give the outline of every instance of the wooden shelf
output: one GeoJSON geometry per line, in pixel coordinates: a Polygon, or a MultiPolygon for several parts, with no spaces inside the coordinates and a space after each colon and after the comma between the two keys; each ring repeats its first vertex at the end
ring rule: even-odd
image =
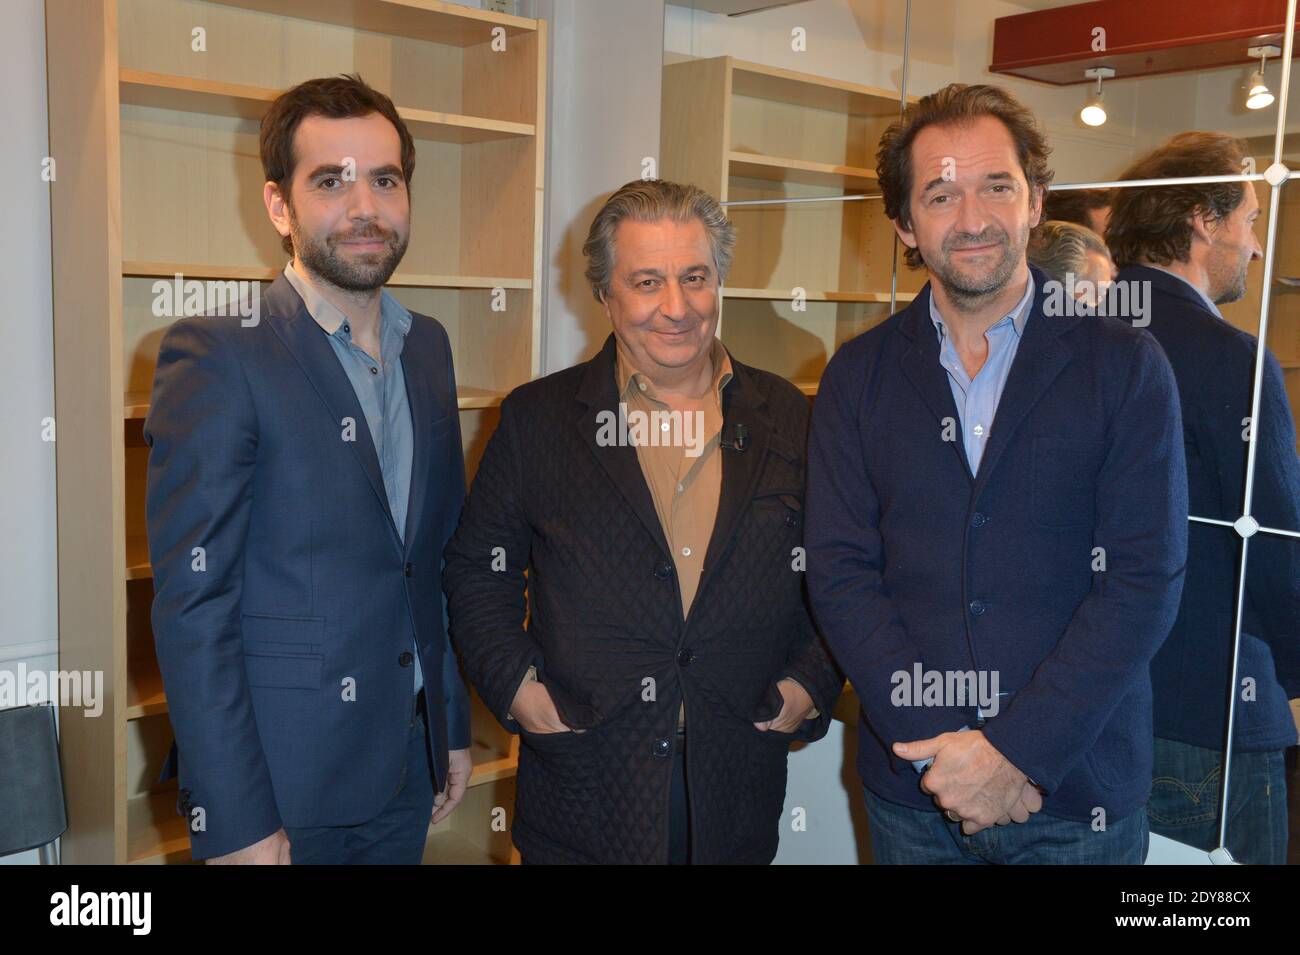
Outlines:
{"type": "Polygon", "coordinates": [[[176,789],[170,788],[159,792],[131,797],[127,801],[127,821],[128,833],[127,862],[134,864],[176,864],[190,861],[189,835],[185,818],[176,813],[176,789]]]}
{"type": "MultiPolygon", "coordinates": [[[[259,120],[271,102],[280,94],[281,90],[183,76],[122,68],[120,72],[119,97],[122,104],[259,120]]],[[[398,113],[405,121],[415,139],[462,144],[536,135],[535,125],[403,107],[399,106],[398,113]]]]}
{"type": "MultiPolygon", "coordinates": [[[[887,292],[816,290],[806,290],[805,297],[806,301],[881,303],[888,303],[891,295],[887,292]]],[[[722,290],[723,298],[755,300],[789,301],[792,297],[791,290],[782,289],[763,289],[735,288],[724,286],[722,290]]],[[[915,293],[899,291],[896,296],[896,301],[900,303],[911,302],[915,297],[915,293]]]]}
{"type": "Polygon", "coordinates": [[[433,831],[428,835],[421,864],[440,865],[501,865],[506,863],[490,854],[486,849],[475,843],[459,831],[439,826],[437,831],[433,831]]]}
{"type": "Polygon", "coordinates": [[[853,190],[876,190],[880,187],[874,170],[858,167],[817,162],[729,150],[728,155],[729,174],[734,177],[746,177],[771,181],[788,182],[853,190]]]}
{"type": "Polygon", "coordinates": [[[899,96],[895,93],[835,79],[741,60],[732,60],[732,95],[741,96],[852,115],[896,118],[899,111],[899,96]]]}
{"type": "MultiPolygon", "coordinates": [[[[457,410],[485,409],[499,406],[506,396],[506,392],[470,387],[457,387],[457,410]]],[[[127,543],[127,580],[152,578],[152,574],[148,565],[147,548],[138,539],[134,544],[129,537],[127,543]]],[[[149,409],[149,392],[127,392],[124,397],[124,419],[129,420],[141,420],[147,417],[149,409]]]]}
{"type": "Polygon", "coordinates": [[[534,21],[515,16],[476,9],[437,0],[213,0],[217,3],[281,16],[346,26],[355,29],[455,46],[466,46],[489,42],[493,26],[503,26],[508,37],[535,32],[534,21]]]}
{"type": "MultiPolygon", "coordinates": [[[[150,579],[152,575],[149,560],[147,539],[144,535],[130,534],[126,538],[126,580],[133,580],[150,579]]],[[[136,417],[143,418],[145,414],[141,414],[136,417]]],[[[147,403],[143,409],[147,413],[147,403]]]]}
{"type": "MultiPolygon", "coordinates": [[[[179,272],[185,279],[272,281],[283,271],[283,267],[224,265],[154,261],[124,260],[122,264],[123,277],[151,277],[172,279],[179,272]]],[[[418,274],[395,272],[384,287],[440,288],[459,289],[487,289],[498,288],[528,290],[532,288],[532,280],[521,277],[418,274]]]]}

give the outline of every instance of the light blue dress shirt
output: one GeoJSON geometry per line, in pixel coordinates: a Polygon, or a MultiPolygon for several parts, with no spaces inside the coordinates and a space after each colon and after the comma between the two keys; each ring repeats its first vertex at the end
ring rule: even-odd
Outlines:
{"type": "MultiPolygon", "coordinates": [[[[412,323],[411,314],[385,290],[381,290],[380,358],[378,362],[353,341],[347,316],[324,298],[296,272],[290,261],[283,273],[302,298],[309,313],[326,334],[335,354],[351,383],[366,420],[378,459],[387,499],[399,537],[403,540],[412,477],[413,455],[413,428],[401,357],[404,341],[412,323]]],[[[414,689],[417,693],[424,686],[418,646],[411,634],[414,651],[414,689]]]]}
{"type": "Polygon", "coordinates": [[[985,332],[989,355],[973,380],[968,374],[947,331],[932,294],[929,300],[929,312],[941,344],[940,361],[947,373],[954,400],[959,414],[964,447],[972,474],[977,473],[993,424],[998,404],[1016,354],[1031,307],[1035,285],[1032,273],[1027,280],[1025,293],[1014,308],[985,332]]]}

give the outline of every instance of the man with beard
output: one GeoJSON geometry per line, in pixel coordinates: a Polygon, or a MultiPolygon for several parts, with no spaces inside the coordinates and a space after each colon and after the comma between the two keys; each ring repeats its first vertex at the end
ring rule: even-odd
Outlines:
{"type": "Polygon", "coordinates": [[[858,756],[877,863],[1141,863],[1146,853],[1151,756],[1150,660],[1167,634],[1178,605],[1186,547],[1186,488],[1174,375],[1154,339],[1120,320],[1044,315],[1046,274],[1026,263],[1027,240],[1051,177],[1043,134],[1029,111],[996,86],[954,84],[924,98],[883,136],[876,163],[886,211],[907,249],[908,264],[927,267],[931,279],[908,307],[839,349],[821,379],[811,427],[807,510],[808,584],[817,621],[860,698],[864,714],[858,756]]]}
{"type": "MultiPolygon", "coordinates": [[[[1226,323],[1216,307],[1245,297],[1248,266],[1263,255],[1252,228],[1261,212],[1253,183],[1227,182],[1118,189],[1107,237],[1120,267],[1119,282],[1149,283],[1149,331],[1163,347],[1175,372],[1181,399],[1191,515],[1234,523],[1246,512],[1255,526],[1300,531],[1300,461],[1296,456],[1295,429],[1278,360],[1266,351],[1257,423],[1250,429],[1257,337],[1226,323]],[[1246,463],[1250,430],[1256,446],[1253,496],[1243,513],[1246,463]]],[[[1191,525],[1186,583],[1177,622],[1152,665],[1155,711],[1155,770],[1148,816],[1153,831],[1209,851],[1218,846],[1220,784],[1231,676],[1237,572],[1243,540],[1230,529],[1197,522],[1191,525]]],[[[1298,739],[1287,698],[1300,696],[1300,544],[1264,531],[1249,537],[1235,710],[1227,846],[1239,862],[1285,864],[1288,834],[1284,750],[1298,739]]],[[[1125,170],[1123,180],[1241,174],[1247,151],[1239,140],[1210,131],[1179,134],[1125,170]]]]}
{"type": "Polygon", "coordinates": [[[419,863],[429,825],[450,813],[466,791],[470,768],[468,698],[447,643],[440,560],[464,498],[464,473],[451,351],[446,332],[436,320],[407,311],[383,289],[408,247],[414,142],[390,100],[354,76],[310,80],[280,95],[261,121],[265,208],[292,259],[266,292],[255,319],[196,317],[176,321],[162,341],[144,437],[150,446],[146,516],[154,578],[153,629],[179,755],[179,807],[189,822],[193,858],[217,862],[419,863]]]}

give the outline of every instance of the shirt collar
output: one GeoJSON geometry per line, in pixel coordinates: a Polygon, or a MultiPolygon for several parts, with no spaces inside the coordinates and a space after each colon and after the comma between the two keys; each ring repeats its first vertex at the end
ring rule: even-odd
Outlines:
{"type": "MultiPolygon", "coordinates": [[[[620,397],[624,398],[644,384],[643,394],[655,399],[654,387],[649,378],[635,368],[624,358],[623,351],[616,347],[616,364],[615,375],[620,397]]],[[[712,392],[720,395],[723,388],[729,383],[733,376],[733,369],[728,352],[716,335],[710,344],[710,359],[713,371],[712,392]]]]}
{"type": "Polygon", "coordinates": [[[1172,276],[1182,282],[1189,288],[1193,290],[1206,306],[1211,313],[1221,318],[1223,318],[1218,308],[1203,290],[1189,281],[1183,276],[1167,268],[1151,263],[1142,263],[1149,267],[1159,270],[1167,274],[1172,276]]]}
{"type": "MultiPolygon", "coordinates": [[[[314,321],[330,336],[341,335],[350,340],[350,323],[343,312],[327,300],[305,279],[294,268],[291,260],[284,269],[284,275],[303,300],[304,304],[314,321]]],[[[381,334],[390,327],[404,338],[409,331],[412,321],[410,312],[385,290],[381,290],[381,334]]]]}
{"type": "MultiPolygon", "coordinates": [[[[995,327],[1010,318],[1017,338],[1022,337],[1025,324],[1032,309],[1032,302],[1036,286],[1032,271],[1027,278],[1026,288],[1022,297],[1010,311],[991,327],[995,327]]],[[[941,342],[945,336],[945,328],[942,317],[938,311],[932,287],[929,297],[929,315],[941,342]]]]}

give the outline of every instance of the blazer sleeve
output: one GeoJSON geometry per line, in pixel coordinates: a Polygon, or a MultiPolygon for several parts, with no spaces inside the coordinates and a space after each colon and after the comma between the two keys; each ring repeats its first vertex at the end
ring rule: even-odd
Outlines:
{"type": "MultiPolygon", "coordinates": [[[[448,745],[449,750],[468,749],[471,745],[471,718],[469,697],[454,653],[449,645],[443,661],[442,677],[448,745]]],[[[446,357],[446,373],[449,390],[449,405],[454,420],[447,451],[452,456],[456,480],[457,512],[463,509],[465,478],[462,432],[456,402],[457,389],[452,351],[446,332],[439,324],[443,349],[446,357]]],[[[449,614],[446,594],[444,590],[438,595],[442,606],[444,635],[450,633],[449,614]]],[[[445,573],[445,557],[440,569],[445,573]]]]}
{"type": "Polygon", "coordinates": [[[798,739],[812,741],[822,738],[828,731],[835,707],[843,690],[844,678],[833,661],[806,608],[800,615],[800,635],[790,648],[785,667],[776,681],[787,678],[795,680],[808,692],[817,710],[817,715],[808,720],[795,732],[798,739]]]}
{"type": "Polygon", "coordinates": [[[256,723],[244,665],[241,618],[244,553],[249,524],[258,445],[258,423],[250,389],[235,351],[203,317],[175,322],[162,340],[144,434],[149,453],[146,501],[147,528],[154,586],[151,623],[179,755],[181,782],[195,810],[188,819],[193,857],[200,860],[246,847],[279,830],[282,825],[256,723]]]}
{"type": "Polygon", "coordinates": [[[516,692],[531,666],[542,669],[542,652],[526,630],[526,570],[530,554],[531,530],[524,508],[524,471],[519,448],[516,400],[512,395],[502,402],[500,420],[488,443],[469,493],[460,525],[446,548],[443,584],[447,595],[452,640],[480,697],[506,729],[518,731],[518,723],[508,714],[516,692]]]}
{"type": "Polygon", "coordinates": [[[1147,332],[1134,342],[1125,388],[1110,424],[1109,446],[1097,481],[1095,545],[1105,548],[1107,570],[1094,574],[1092,586],[1052,651],[1039,665],[1032,679],[983,730],[987,740],[1049,795],[1093,745],[1117,704],[1149,675],[1149,664],[1175,622],[1186,568],[1188,492],[1180,406],[1173,372],[1159,346],[1147,332]]]}
{"type": "Polygon", "coordinates": [[[884,561],[880,503],[868,476],[867,457],[871,452],[862,443],[857,407],[864,373],[852,363],[861,357],[842,348],[826,367],[813,408],[808,457],[807,521],[805,531],[808,561],[806,580],[816,621],[838,663],[854,687],[872,730],[886,743],[919,740],[958,730],[969,722],[969,715],[955,706],[902,707],[891,705],[892,675],[924,661],[885,588],[883,577],[884,561]]]}

